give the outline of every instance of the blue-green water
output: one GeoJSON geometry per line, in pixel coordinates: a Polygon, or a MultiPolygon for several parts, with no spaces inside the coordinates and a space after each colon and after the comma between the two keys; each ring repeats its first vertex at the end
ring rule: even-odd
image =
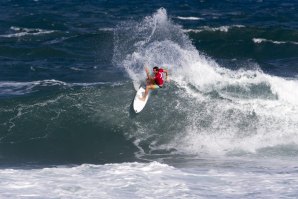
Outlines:
{"type": "Polygon", "coordinates": [[[298,119],[298,80],[298,3],[294,1],[135,1],[41,1],[1,1],[0,6],[0,158],[1,196],[8,198],[34,197],[39,198],[88,198],[92,197],[107,198],[199,198],[258,198],[295,197],[297,193],[298,119]],[[131,106],[137,88],[145,82],[144,66],[152,67],[157,65],[168,69],[171,81],[162,89],[152,92],[145,108],[140,114],[133,113],[131,106]],[[52,189],[48,194],[44,191],[48,186],[52,189]],[[95,184],[100,178],[104,184],[95,184]]]}

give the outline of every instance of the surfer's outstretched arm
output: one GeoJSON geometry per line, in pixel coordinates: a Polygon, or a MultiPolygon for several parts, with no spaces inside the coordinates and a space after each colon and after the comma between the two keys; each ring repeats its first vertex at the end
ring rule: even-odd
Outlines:
{"type": "Polygon", "coordinates": [[[146,66],[145,68],[146,74],[147,75],[147,79],[150,79],[150,75],[149,70],[146,66]]]}
{"type": "Polygon", "coordinates": [[[147,77],[147,84],[153,84],[154,82],[154,77],[151,76],[148,68],[146,66],[145,69],[147,77]]]}

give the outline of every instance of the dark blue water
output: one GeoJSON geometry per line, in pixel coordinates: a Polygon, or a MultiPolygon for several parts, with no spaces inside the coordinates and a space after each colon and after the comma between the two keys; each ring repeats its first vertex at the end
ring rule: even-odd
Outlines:
{"type": "Polygon", "coordinates": [[[217,150],[224,151],[224,155],[254,154],[285,156],[296,154],[298,142],[294,132],[297,125],[295,98],[298,92],[289,88],[297,88],[298,62],[298,1],[265,0],[225,1],[94,1],[4,1],[0,3],[0,165],[102,163],[153,160],[176,154],[190,155],[205,154],[218,154],[217,150]],[[142,74],[144,64],[150,65],[165,65],[169,68],[172,80],[163,91],[154,92],[144,111],[139,116],[131,112],[131,103],[135,94],[134,83],[142,74]],[[276,135],[281,134],[284,141],[269,140],[268,144],[250,138],[257,134],[261,140],[270,132],[276,135]],[[196,144],[185,139],[181,144],[178,140],[185,136],[202,140],[200,136],[206,137],[205,144],[198,143],[197,147],[187,148],[196,144]],[[279,118],[268,110],[279,112],[288,108],[291,112],[281,112],[286,116],[279,118]],[[248,149],[244,143],[239,143],[242,138],[254,146],[252,150],[248,149]],[[216,149],[210,144],[224,141],[216,149]],[[208,135],[219,137],[217,141],[212,140],[208,135]],[[260,110],[258,106],[265,107],[269,112],[260,110]],[[273,100],[281,103],[276,105],[270,105],[273,100]],[[286,108],[275,108],[284,103],[286,108]],[[251,100],[248,106],[244,100],[251,100]],[[189,80],[196,77],[197,81],[189,80]]]}

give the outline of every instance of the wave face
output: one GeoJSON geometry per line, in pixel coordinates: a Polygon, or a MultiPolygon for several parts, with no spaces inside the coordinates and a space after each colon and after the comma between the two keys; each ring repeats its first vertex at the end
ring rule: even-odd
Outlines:
{"type": "Polygon", "coordinates": [[[33,88],[32,92],[25,97],[2,99],[0,109],[0,150],[1,152],[0,161],[3,165],[23,162],[32,163],[52,164],[63,163],[63,164],[88,162],[100,163],[130,161],[134,160],[134,154],[137,150],[133,143],[126,138],[124,132],[133,130],[136,126],[125,126],[129,123],[128,108],[132,92],[122,92],[127,85],[104,83],[99,83],[96,85],[66,84],[58,83],[53,81],[46,86],[46,89],[38,87],[33,88]],[[124,102],[119,98],[119,93],[129,100],[124,102]],[[40,91],[35,91],[38,89],[43,89],[40,91]],[[113,94],[109,93],[113,89],[113,94]]]}
{"type": "Polygon", "coordinates": [[[181,26],[174,23],[168,17],[165,9],[159,9],[156,13],[140,22],[127,23],[121,24],[115,32],[115,47],[114,62],[125,70],[134,83],[136,89],[144,78],[143,66],[161,66],[169,69],[172,81],[165,90],[158,91],[158,96],[153,96],[141,116],[135,120],[139,121],[146,118],[139,127],[141,128],[132,134],[142,142],[146,142],[146,138],[150,141],[149,150],[152,154],[155,150],[173,150],[178,153],[193,154],[225,155],[236,154],[255,154],[261,152],[283,154],[291,155],[293,151],[297,151],[298,136],[297,138],[298,113],[297,90],[298,83],[297,79],[287,79],[265,74],[255,62],[238,70],[232,70],[222,67],[215,61],[199,52],[193,45],[188,36],[184,34],[181,26]]]}

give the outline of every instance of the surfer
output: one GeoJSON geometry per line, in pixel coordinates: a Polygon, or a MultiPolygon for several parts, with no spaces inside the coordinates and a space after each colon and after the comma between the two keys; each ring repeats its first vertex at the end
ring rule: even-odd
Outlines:
{"type": "Polygon", "coordinates": [[[168,74],[168,70],[160,68],[159,69],[156,65],[153,69],[154,76],[150,76],[149,70],[146,66],[145,69],[147,77],[147,82],[145,92],[142,98],[140,98],[140,100],[145,101],[146,98],[149,92],[149,90],[152,90],[156,89],[164,87],[163,86],[164,81],[163,78],[163,73],[167,74],[166,75],[166,81],[169,81],[168,74]]]}

